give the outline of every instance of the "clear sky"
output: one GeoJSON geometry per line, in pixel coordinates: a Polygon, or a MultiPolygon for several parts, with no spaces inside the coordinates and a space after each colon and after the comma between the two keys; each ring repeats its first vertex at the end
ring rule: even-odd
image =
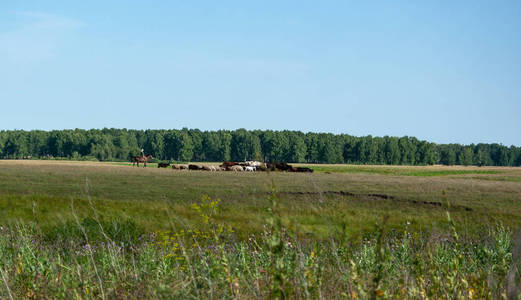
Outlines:
{"type": "Polygon", "coordinates": [[[407,135],[442,143],[498,142],[507,145],[521,145],[521,1],[251,1],[35,1],[1,0],[0,6],[0,129],[128,128],[143,129],[151,128],[248,129],[289,129],[320,132],[347,133],[354,135],[399,136],[407,135]]]}

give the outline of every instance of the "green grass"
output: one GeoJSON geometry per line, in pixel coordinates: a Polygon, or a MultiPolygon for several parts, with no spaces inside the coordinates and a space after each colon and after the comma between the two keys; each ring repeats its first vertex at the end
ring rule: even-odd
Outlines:
{"type": "Polygon", "coordinates": [[[501,174],[501,171],[493,170],[432,170],[427,167],[422,168],[420,167],[401,167],[366,166],[346,165],[342,166],[334,165],[314,165],[310,167],[317,172],[347,173],[364,173],[384,175],[407,176],[426,176],[424,177],[437,176],[464,175],[469,174],[482,174],[486,175],[497,174],[501,174]]]}
{"type": "MultiPolygon", "coordinates": [[[[339,298],[452,299],[456,298],[505,299],[518,293],[521,280],[519,276],[521,238],[516,239],[515,231],[521,226],[521,183],[516,181],[496,181],[496,177],[517,178],[521,171],[515,168],[496,169],[490,168],[463,170],[482,173],[462,173],[460,168],[364,166],[367,172],[319,172],[311,174],[268,172],[251,173],[188,171],[152,168],[135,168],[119,163],[47,162],[0,162],[0,298],[92,299],[103,298],[151,299],[156,298],[339,298]],[[398,176],[407,173],[450,173],[451,176],[398,176]]],[[[342,170],[352,166],[329,166],[342,170]]]]}
{"type": "MultiPolygon", "coordinates": [[[[368,166],[366,168],[391,170],[390,174],[330,173],[321,172],[310,174],[273,172],[243,173],[228,172],[176,171],[171,169],[139,168],[114,164],[71,162],[0,162],[0,216],[3,223],[23,221],[34,221],[44,230],[72,220],[72,203],[81,219],[92,216],[95,209],[105,219],[130,219],[146,231],[167,230],[179,225],[192,223],[196,215],[186,207],[191,203],[205,194],[222,200],[222,218],[232,225],[240,239],[261,231],[266,217],[267,199],[273,183],[279,193],[281,211],[288,223],[298,224],[302,230],[301,234],[312,239],[329,237],[342,229],[343,224],[351,224],[344,232],[355,239],[371,232],[375,221],[389,214],[388,226],[397,228],[408,221],[415,230],[428,230],[439,227],[444,220],[445,204],[449,200],[453,217],[470,230],[478,224],[494,224],[501,222],[508,226],[521,226],[521,207],[516,203],[521,197],[521,185],[516,182],[496,182],[472,179],[466,174],[450,176],[393,176],[405,170],[411,173],[411,168],[368,166]]],[[[431,168],[414,167],[414,172],[433,172],[431,168]]],[[[480,174],[480,178],[493,178],[497,175],[480,174]]],[[[459,171],[448,168],[443,172],[459,171]]],[[[506,170],[514,175],[516,170],[506,170]]]]}
{"type": "Polygon", "coordinates": [[[374,228],[373,235],[361,241],[351,242],[344,239],[329,239],[319,243],[302,240],[283,225],[276,197],[271,197],[271,208],[263,231],[244,241],[237,241],[228,224],[219,221],[219,202],[206,197],[190,207],[198,216],[198,226],[185,226],[172,231],[161,231],[151,234],[140,233],[132,222],[110,223],[90,218],[68,224],[49,234],[32,225],[19,224],[0,228],[0,298],[89,299],[130,299],[215,298],[330,299],[334,298],[365,299],[419,299],[428,297],[438,299],[514,299],[519,296],[521,261],[518,241],[513,240],[512,232],[502,227],[494,227],[484,230],[482,235],[471,237],[458,233],[449,216],[446,222],[449,226],[448,230],[424,235],[413,232],[405,224],[398,233],[387,230],[385,217],[374,228]]]}

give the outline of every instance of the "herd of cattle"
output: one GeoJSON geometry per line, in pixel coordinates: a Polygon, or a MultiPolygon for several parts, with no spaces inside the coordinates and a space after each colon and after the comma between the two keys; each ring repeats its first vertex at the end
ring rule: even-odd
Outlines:
{"type": "Polygon", "coordinates": [[[192,170],[215,171],[234,171],[238,172],[245,171],[249,172],[262,171],[276,171],[299,172],[307,172],[311,173],[314,171],[312,169],[305,167],[294,167],[286,163],[265,163],[256,161],[236,162],[232,162],[228,161],[218,165],[207,165],[185,164],[158,163],[158,168],[166,168],[170,166],[176,170],[192,170]]]}

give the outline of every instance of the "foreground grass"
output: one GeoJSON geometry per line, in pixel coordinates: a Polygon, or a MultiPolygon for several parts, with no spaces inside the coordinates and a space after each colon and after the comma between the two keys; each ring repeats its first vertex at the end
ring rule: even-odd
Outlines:
{"type": "Polygon", "coordinates": [[[34,225],[18,225],[0,228],[0,298],[43,298],[47,299],[96,298],[148,299],[165,298],[280,298],[333,299],[337,298],[364,299],[391,298],[434,299],[516,299],[520,294],[521,240],[513,240],[512,233],[503,227],[490,228],[484,236],[470,238],[459,235],[449,216],[449,230],[426,235],[410,232],[406,223],[399,232],[386,232],[385,219],[376,225],[373,236],[355,243],[342,239],[332,239],[319,243],[300,240],[294,232],[284,227],[276,199],[273,195],[263,232],[239,242],[228,225],[218,221],[219,201],[206,197],[189,208],[197,213],[199,220],[197,228],[189,226],[172,231],[165,231],[143,234],[131,223],[102,223],[98,218],[81,220],[58,229],[52,234],[42,232],[34,225]]]}

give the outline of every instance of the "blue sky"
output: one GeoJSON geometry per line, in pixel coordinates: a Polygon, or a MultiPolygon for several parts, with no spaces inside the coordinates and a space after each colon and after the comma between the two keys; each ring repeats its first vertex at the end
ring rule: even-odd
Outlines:
{"type": "Polygon", "coordinates": [[[145,129],[149,128],[252,129],[287,129],[367,135],[413,136],[441,143],[463,143],[494,142],[521,145],[521,1],[366,1],[90,1],[0,1],[0,129],[127,128],[145,129]]]}

